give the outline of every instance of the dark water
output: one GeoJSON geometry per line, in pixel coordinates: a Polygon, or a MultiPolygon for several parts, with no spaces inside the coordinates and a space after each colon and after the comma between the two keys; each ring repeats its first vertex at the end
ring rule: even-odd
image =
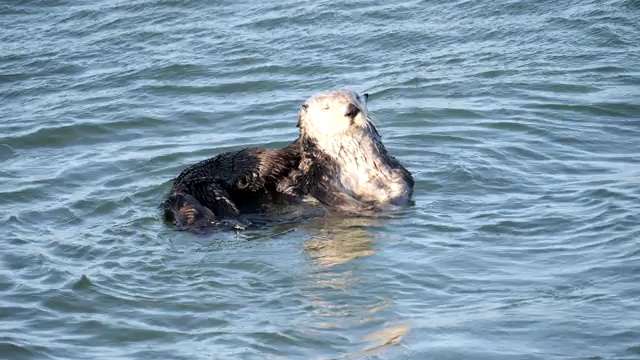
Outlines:
{"type": "Polygon", "coordinates": [[[351,359],[355,358],[420,359],[639,359],[640,355],[640,1],[368,1],[340,2],[291,0],[261,4],[245,1],[33,1],[0,1],[0,357],[7,359],[178,359],[257,358],[351,359]],[[381,220],[325,217],[241,233],[225,232],[201,237],[176,231],[161,221],[157,208],[173,177],[186,165],[224,151],[255,145],[276,148],[296,137],[295,113],[308,95],[337,86],[370,92],[370,108],[391,151],[412,171],[416,179],[415,205],[381,220]]]}

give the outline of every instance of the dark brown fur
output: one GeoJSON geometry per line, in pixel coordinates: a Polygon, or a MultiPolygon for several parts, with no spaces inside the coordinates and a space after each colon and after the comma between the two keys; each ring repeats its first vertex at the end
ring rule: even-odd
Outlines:
{"type": "Polygon", "coordinates": [[[229,223],[236,228],[244,228],[243,224],[239,221],[242,206],[255,204],[261,198],[268,198],[272,201],[289,195],[277,190],[280,181],[288,176],[291,170],[297,168],[299,161],[299,148],[296,142],[280,150],[271,150],[256,148],[249,148],[233,152],[226,152],[187,167],[175,180],[172,187],[162,206],[166,220],[172,222],[180,229],[198,232],[208,228],[215,228],[224,223],[229,223]]]}

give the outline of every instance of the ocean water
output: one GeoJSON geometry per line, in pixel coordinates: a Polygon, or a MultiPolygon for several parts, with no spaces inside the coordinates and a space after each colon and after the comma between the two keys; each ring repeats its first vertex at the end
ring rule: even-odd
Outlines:
{"type": "Polygon", "coordinates": [[[570,1],[529,0],[447,1],[236,1],[136,0],[132,1],[12,0],[0,4],[0,359],[640,359],[640,2],[636,0],[570,1]],[[296,138],[296,111],[315,92],[344,87],[370,93],[369,108],[389,150],[415,175],[414,204],[380,219],[321,216],[239,232],[228,231],[202,235],[180,232],[163,222],[157,208],[175,176],[187,165],[224,151],[253,146],[277,148],[296,138]]]}

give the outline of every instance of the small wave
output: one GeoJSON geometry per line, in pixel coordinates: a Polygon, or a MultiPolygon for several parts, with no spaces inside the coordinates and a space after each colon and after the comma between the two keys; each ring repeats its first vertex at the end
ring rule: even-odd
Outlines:
{"type": "Polygon", "coordinates": [[[168,64],[154,68],[148,68],[143,70],[135,76],[142,79],[154,79],[166,81],[177,80],[182,80],[194,78],[194,79],[211,76],[211,71],[202,65],[192,64],[168,64]]]}
{"type": "Polygon", "coordinates": [[[514,121],[493,121],[489,121],[481,122],[476,123],[476,126],[490,128],[488,129],[505,130],[514,132],[518,132],[534,134],[543,137],[548,138],[551,132],[542,127],[535,125],[522,121],[518,122],[514,121]]]}
{"type": "MultiPolygon", "coordinates": [[[[548,104],[529,104],[525,106],[529,108],[540,109],[557,110],[564,111],[579,112],[594,115],[601,115],[621,117],[629,116],[623,111],[630,107],[624,106],[620,108],[615,105],[601,104],[603,105],[581,105],[559,104],[546,103],[548,104]]],[[[635,110],[637,106],[632,105],[630,108],[635,110]]]]}
{"type": "Polygon", "coordinates": [[[0,354],[1,354],[9,359],[36,358],[40,358],[45,359],[52,358],[48,350],[45,346],[33,346],[30,342],[17,340],[10,337],[1,336],[0,339],[0,354]]]}
{"type": "Polygon", "coordinates": [[[426,142],[432,144],[444,143],[447,144],[466,144],[473,145],[482,144],[482,141],[475,139],[471,137],[462,136],[458,136],[450,134],[428,134],[420,135],[414,134],[416,135],[407,135],[403,136],[403,139],[408,140],[414,140],[422,142],[426,142]]]}
{"type": "Polygon", "coordinates": [[[72,145],[87,144],[94,144],[100,141],[109,141],[112,136],[116,134],[123,140],[142,137],[140,133],[122,130],[129,130],[151,128],[167,124],[164,120],[158,118],[142,116],[126,121],[118,121],[94,123],[79,123],[64,125],[60,125],[53,127],[41,127],[19,135],[8,136],[0,138],[0,142],[5,145],[17,149],[40,148],[59,148],[72,145]]]}
{"type": "Polygon", "coordinates": [[[154,93],[163,94],[217,94],[240,93],[252,93],[269,91],[280,86],[277,82],[266,80],[260,81],[247,81],[240,83],[233,83],[205,86],[186,86],[164,85],[151,85],[143,86],[142,90],[154,93]]]}
{"type": "Polygon", "coordinates": [[[507,77],[511,75],[515,75],[519,74],[519,71],[513,70],[490,70],[488,71],[483,71],[476,74],[474,75],[478,77],[492,79],[494,78],[507,77]]]}

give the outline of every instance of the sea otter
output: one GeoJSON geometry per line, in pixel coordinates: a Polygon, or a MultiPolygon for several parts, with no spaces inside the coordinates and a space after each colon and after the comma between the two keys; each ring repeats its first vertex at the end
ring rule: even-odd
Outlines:
{"type": "Polygon", "coordinates": [[[310,195],[329,208],[346,212],[359,212],[380,209],[390,205],[404,206],[412,196],[414,181],[410,172],[397,160],[389,154],[372,120],[367,107],[368,94],[361,95],[349,90],[331,90],[313,96],[306,101],[299,110],[297,126],[301,129],[297,141],[300,147],[300,160],[297,168],[278,184],[277,191],[284,193],[294,194],[298,196],[310,195]]]}
{"type": "Polygon", "coordinates": [[[226,222],[237,228],[243,228],[244,224],[239,219],[241,205],[264,201],[281,201],[296,202],[307,196],[311,196],[330,209],[350,213],[359,213],[378,210],[388,205],[405,205],[413,193],[414,182],[411,173],[400,164],[386,149],[367,109],[368,94],[361,95],[349,90],[332,90],[314,95],[304,103],[298,113],[299,137],[283,149],[272,150],[253,148],[224,153],[188,167],[175,180],[169,194],[163,203],[165,218],[182,229],[195,231],[218,226],[226,222]]]}

